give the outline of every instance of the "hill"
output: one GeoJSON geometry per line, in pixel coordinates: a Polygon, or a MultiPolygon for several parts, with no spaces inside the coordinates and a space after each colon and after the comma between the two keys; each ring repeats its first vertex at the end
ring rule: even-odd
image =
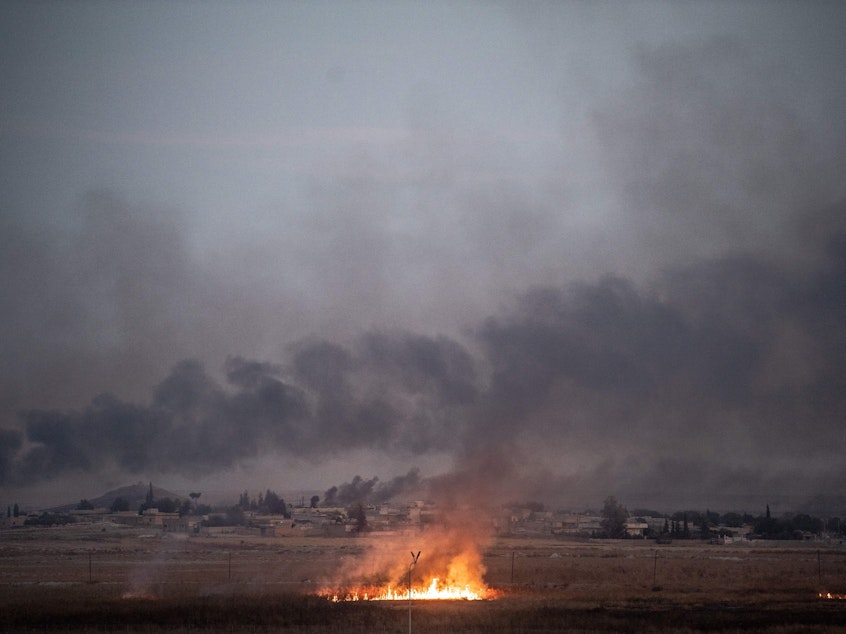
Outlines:
{"type": "MultiPolygon", "coordinates": [[[[107,492],[95,498],[87,498],[94,508],[110,508],[117,497],[122,497],[128,501],[130,509],[135,510],[145,503],[150,485],[142,482],[121,487],[107,492]]],[[[187,498],[153,485],[153,495],[154,499],[168,498],[182,500],[187,498]]],[[[79,501],[48,509],[53,512],[66,512],[74,509],[78,506],[79,501]]]]}

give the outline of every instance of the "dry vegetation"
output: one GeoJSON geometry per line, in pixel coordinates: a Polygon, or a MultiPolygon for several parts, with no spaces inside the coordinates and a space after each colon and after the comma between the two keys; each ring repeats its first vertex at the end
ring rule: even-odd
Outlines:
{"type": "MultiPolygon", "coordinates": [[[[240,632],[407,632],[408,604],[374,603],[333,604],[315,595],[336,571],[367,552],[368,538],[261,538],[232,535],[207,537],[167,534],[108,525],[106,529],[76,526],[0,531],[0,611],[3,631],[240,632]]],[[[485,553],[486,581],[503,593],[498,601],[417,603],[412,607],[414,632],[459,632],[648,631],[677,632],[718,631],[846,632],[846,601],[819,600],[819,591],[846,593],[846,548],[839,544],[769,543],[717,546],[685,541],[659,546],[649,541],[583,542],[501,539],[485,553]]]]}

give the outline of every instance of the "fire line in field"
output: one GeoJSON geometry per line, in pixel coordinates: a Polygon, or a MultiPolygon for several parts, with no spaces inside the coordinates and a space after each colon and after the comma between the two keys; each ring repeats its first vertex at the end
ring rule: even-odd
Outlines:
{"type": "Polygon", "coordinates": [[[433,578],[426,588],[404,588],[388,586],[388,588],[367,590],[351,590],[345,593],[333,593],[329,597],[332,602],[360,601],[395,601],[420,600],[483,600],[492,598],[492,592],[486,588],[478,588],[474,589],[469,586],[441,585],[439,578],[433,578]]]}
{"type": "Polygon", "coordinates": [[[486,571],[481,550],[491,537],[486,514],[469,508],[454,508],[450,506],[439,516],[438,521],[427,524],[426,529],[413,534],[413,547],[409,549],[409,534],[400,534],[384,539],[365,541],[363,551],[345,559],[335,575],[335,581],[325,584],[318,595],[334,602],[363,601],[386,601],[405,602],[442,600],[451,601],[460,600],[473,601],[494,599],[497,593],[489,588],[484,580],[486,571]]]}

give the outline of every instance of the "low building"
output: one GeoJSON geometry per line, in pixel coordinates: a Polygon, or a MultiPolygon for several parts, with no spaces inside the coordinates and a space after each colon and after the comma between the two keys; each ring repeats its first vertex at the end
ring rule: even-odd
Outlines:
{"type": "Polygon", "coordinates": [[[553,535],[566,536],[589,536],[597,533],[602,530],[601,521],[600,517],[583,513],[560,513],[555,515],[553,520],[552,531],[553,535]]]}
{"type": "Polygon", "coordinates": [[[645,522],[633,521],[627,521],[625,524],[626,537],[644,537],[645,533],[649,528],[649,524],[645,522]]]}

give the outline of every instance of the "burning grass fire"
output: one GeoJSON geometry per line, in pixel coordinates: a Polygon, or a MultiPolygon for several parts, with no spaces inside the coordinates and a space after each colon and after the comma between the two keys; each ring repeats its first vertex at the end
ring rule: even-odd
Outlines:
{"type": "Polygon", "coordinates": [[[473,587],[466,585],[444,584],[437,578],[432,578],[428,586],[407,588],[396,587],[351,589],[344,592],[323,593],[328,598],[334,602],[357,601],[396,601],[421,600],[487,600],[495,598],[495,593],[486,587],[473,587]]]}
{"type": "MultiPolygon", "coordinates": [[[[495,593],[487,587],[481,579],[483,570],[479,567],[468,566],[468,562],[475,562],[475,557],[460,556],[453,559],[441,575],[428,574],[422,577],[427,581],[422,585],[412,583],[412,572],[418,562],[420,551],[416,554],[411,553],[412,559],[405,574],[405,583],[399,582],[387,586],[369,585],[325,592],[320,593],[334,602],[357,601],[458,600],[483,600],[495,598],[495,593]]],[[[427,569],[422,565],[423,571],[427,569]]]]}
{"type": "Polygon", "coordinates": [[[483,563],[482,550],[491,540],[490,522],[484,510],[450,501],[438,507],[438,515],[421,531],[399,532],[391,536],[384,535],[361,542],[364,547],[357,553],[341,561],[333,580],[318,594],[333,602],[362,601],[419,601],[454,600],[475,601],[496,599],[498,593],[488,587],[484,580],[486,569],[483,563]]]}
{"type": "Polygon", "coordinates": [[[408,559],[408,550],[401,551],[397,546],[369,551],[365,557],[351,566],[345,580],[318,594],[334,602],[359,601],[379,601],[488,600],[496,598],[496,592],[487,587],[484,581],[485,568],[482,564],[479,543],[463,535],[449,531],[433,531],[420,539],[432,549],[423,551],[411,551],[411,559],[408,559]]]}

